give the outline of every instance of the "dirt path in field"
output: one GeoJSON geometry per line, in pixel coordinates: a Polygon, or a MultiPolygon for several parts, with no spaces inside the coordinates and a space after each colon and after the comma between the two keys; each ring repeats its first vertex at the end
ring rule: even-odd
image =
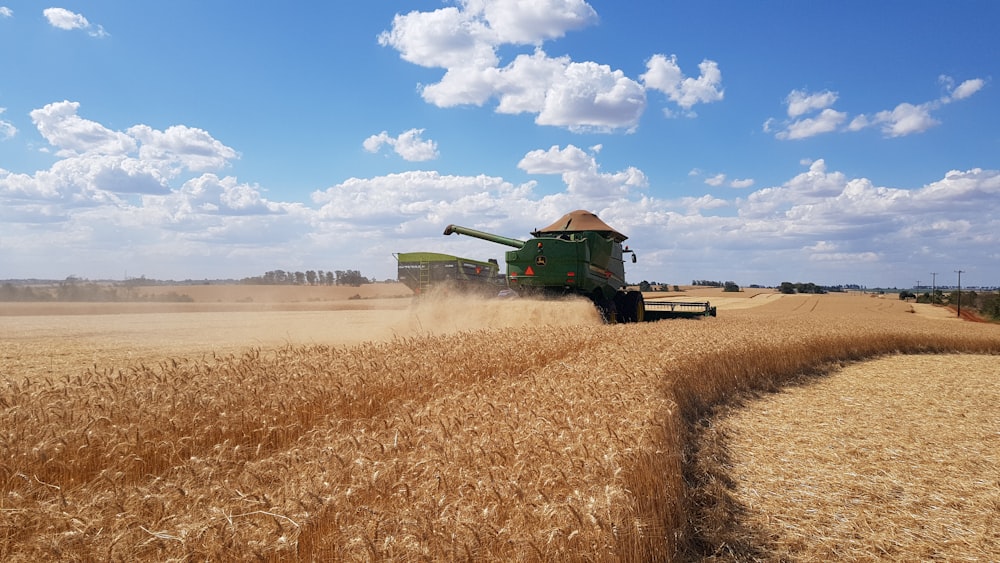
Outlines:
{"type": "Polygon", "coordinates": [[[1000,554],[1000,419],[996,415],[1000,397],[1000,359],[994,356],[932,355],[887,357],[846,367],[831,375],[760,398],[719,418],[703,440],[720,460],[716,469],[732,481],[728,490],[715,492],[727,509],[729,534],[716,539],[719,559],[814,560],[864,561],[873,560],[966,560],[995,561],[1000,554]]]}

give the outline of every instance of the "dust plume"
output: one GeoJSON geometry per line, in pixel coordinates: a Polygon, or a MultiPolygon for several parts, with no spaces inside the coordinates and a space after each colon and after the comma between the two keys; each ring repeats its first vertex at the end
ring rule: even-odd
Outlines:
{"type": "Polygon", "coordinates": [[[586,324],[597,325],[603,322],[592,302],[585,298],[572,296],[557,298],[499,298],[466,293],[444,292],[430,292],[414,299],[404,326],[399,327],[399,333],[414,334],[441,334],[490,328],[506,328],[526,326],[564,326],[586,324]]]}

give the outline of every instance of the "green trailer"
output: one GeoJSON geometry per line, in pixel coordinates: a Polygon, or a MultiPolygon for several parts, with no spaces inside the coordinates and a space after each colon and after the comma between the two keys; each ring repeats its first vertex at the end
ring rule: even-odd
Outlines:
{"type": "Polygon", "coordinates": [[[483,261],[434,252],[395,253],[398,265],[398,280],[419,296],[435,286],[448,285],[460,290],[490,292],[495,294],[505,287],[504,279],[499,272],[499,265],[495,260],[483,261]]]}

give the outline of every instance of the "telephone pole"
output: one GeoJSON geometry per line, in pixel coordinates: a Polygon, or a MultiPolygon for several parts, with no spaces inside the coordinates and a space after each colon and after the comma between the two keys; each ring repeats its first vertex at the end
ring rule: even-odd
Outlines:
{"type": "Polygon", "coordinates": [[[954,271],[958,274],[958,303],[957,312],[959,319],[961,316],[961,275],[965,271],[959,270],[954,271]]]}

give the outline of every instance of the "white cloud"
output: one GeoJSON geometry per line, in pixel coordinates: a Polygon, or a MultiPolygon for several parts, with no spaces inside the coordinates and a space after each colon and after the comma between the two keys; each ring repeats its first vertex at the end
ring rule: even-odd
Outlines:
{"type": "Polygon", "coordinates": [[[985,86],[985,81],[981,79],[971,79],[965,81],[961,84],[952,92],[951,97],[952,100],[959,100],[964,99],[974,94],[980,90],[985,86]]]}
{"type": "Polygon", "coordinates": [[[495,33],[499,43],[523,44],[539,44],[543,41],[563,37],[567,31],[584,28],[597,22],[597,13],[583,0],[508,0],[504,1],[486,0],[471,0],[465,2],[466,9],[474,13],[481,9],[484,18],[495,33]]]}
{"type": "Polygon", "coordinates": [[[436,141],[422,139],[423,129],[414,129],[403,132],[396,137],[392,137],[385,131],[367,138],[363,143],[365,150],[372,153],[378,153],[383,146],[389,146],[405,160],[415,162],[432,160],[439,157],[436,141]]]}
{"type": "Polygon", "coordinates": [[[784,130],[777,133],[776,137],[783,140],[788,139],[793,140],[806,138],[825,133],[836,131],[840,125],[844,122],[847,116],[846,113],[840,112],[828,108],[823,110],[816,117],[799,119],[789,124],[784,130]]]}
{"type": "Polygon", "coordinates": [[[158,167],[170,167],[172,177],[184,169],[197,172],[222,169],[231,160],[238,158],[238,153],[212,137],[205,130],[179,125],[172,126],[161,132],[145,125],[137,125],[128,129],[127,133],[142,144],[139,150],[139,158],[144,161],[156,163],[158,167]]]}
{"type": "Polygon", "coordinates": [[[238,157],[236,151],[213,138],[204,130],[182,126],[173,126],[162,132],[143,125],[137,125],[124,132],[111,130],[101,124],[78,115],[80,103],[64,101],[48,104],[29,113],[42,137],[52,146],[60,159],[48,169],[29,174],[8,174],[0,179],[0,197],[57,201],[68,208],[108,204],[123,205],[123,200],[119,196],[129,194],[166,194],[170,192],[169,181],[183,174],[222,169],[233,159],[238,157]]]}
{"type": "Polygon", "coordinates": [[[563,126],[575,130],[606,130],[635,127],[646,106],[645,93],[639,84],[628,78],[620,71],[613,71],[607,66],[589,62],[571,63],[546,92],[544,106],[535,121],[541,125],[563,126]]]}
{"type": "Polygon", "coordinates": [[[13,17],[13,10],[8,7],[4,6],[0,6],[0,17],[9,18],[9,17],[13,17]]]}
{"type": "Polygon", "coordinates": [[[949,93],[939,99],[920,104],[900,103],[894,109],[880,111],[872,115],[861,114],[849,119],[847,114],[830,108],[838,99],[838,93],[828,91],[813,93],[795,89],[786,97],[787,113],[790,120],[781,122],[771,117],[765,121],[762,131],[775,134],[776,138],[784,140],[796,140],[838,131],[856,132],[877,125],[885,137],[900,137],[924,132],[940,123],[931,113],[943,105],[970,97],[986,85],[983,79],[969,79],[954,88],[954,79],[942,75],[939,79],[949,93]],[[812,117],[801,117],[816,111],[820,112],[812,117]]]}
{"type": "Polygon", "coordinates": [[[721,86],[721,72],[716,61],[706,60],[699,64],[699,69],[701,73],[697,78],[685,77],[677,63],[676,55],[672,55],[669,59],[661,54],[656,54],[647,61],[647,72],[639,76],[646,87],[663,92],[673,101],[685,110],[690,110],[696,103],[709,103],[723,100],[724,92],[721,86]]]}
{"type": "MultiPolygon", "coordinates": [[[[220,145],[206,132],[180,125],[161,131],[138,125],[122,133],[76,116],[77,106],[67,102],[40,113],[39,124],[47,127],[45,137],[58,140],[61,157],[48,169],[29,174],[0,170],[0,260],[10,276],[63,278],[71,274],[94,277],[120,276],[123,269],[153,277],[243,277],[273,269],[360,268],[364,274],[384,279],[395,275],[392,253],[429,250],[482,258],[503,258],[504,247],[468,237],[442,237],[443,226],[454,223],[518,238],[574,209],[590,209],[625,234],[639,254],[639,264],[629,266],[629,278],[685,283],[691,279],[733,279],[742,284],[808,280],[818,283],[912,283],[914,274],[960,264],[970,278],[989,283],[1000,275],[995,249],[1000,243],[1000,170],[954,170],[923,186],[884,186],[828,168],[824,158],[802,162],[806,169],[783,183],[725,197],[710,195],[669,199],[648,194],[645,175],[634,167],[603,173],[597,151],[564,144],[527,152],[517,165],[525,173],[559,175],[564,186],[540,194],[534,181],[516,185],[498,176],[457,176],[426,170],[347,180],[315,193],[309,203],[269,200],[263,187],[193,168],[224,163],[236,152],[220,145]],[[121,134],[134,142],[124,152],[121,134]],[[89,143],[79,136],[84,132],[93,134],[89,143]]],[[[719,175],[720,185],[749,188],[750,181],[719,175]]]]}
{"type": "Polygon", "coordinates": [[[720,186],[724,184],[726,180],[726,175],[721,173],[705,179],[705,184],[715,187],[720,186]]]}
{"type": "Polygon", "coordinates": [[[421,66],[446,69],[440,81],[420,87],[424,100],[440,107],[463,105],[482,105],[496,98],[498,113],[534,113],[538,124],[562,127],[575,131],[634,130],[646,106],[646,87],[661,89],[688,114],[695,104],[722,100],[721,74],[715,62],[706,60],[699,65],[702,74],[696,78],[682,77],[674,56],[669,61],[661,55],[654,56],[658,69],[649,72],[646,86],[607,65],[591,61],[573,61],[569,56],[549,57],[542,48],[544,41],[563,37],[567,32],[595,24],[597,17],[591,6],[582,0],[463,0],[458,7],[451,6],[428,12],[413,12],[395,17],[391,28],[378,36],[379,44],[397,49],[404,60],[421,66]],[[535,47],[532,54],[518,53],[508,65],[501,66],[497,50],[506,45],[535,47]]]}
{"type": "Polygon", "coordinates": [[[63,8],[53,7],[43,10],[43,14],[52,26],[64,30],[76,30],[74,29],[86,30],[88,34],[94,37],[104,37],[108,36],[103,27],[99,25],[95,27],[82,15],[73,12],[63,8]]]}
{"type": "Polygon", "coordinates": [[[135,151],[137,147],[136,140],[124,133],[113,131],[96,122],[81,118],[76,114],[80,104],[76,102],[64,101],[48,104],[42,108],[31,111],[30,115],[39,132],[48,143],[58,149],[57,156],[68,156],[95,153],[120,155],[135,151]]]}
{"type": "Polygon", "coordinates": [[[830,107],[837,99],[837,93],[828,91],[817,93],[810,93],[799,90],[793,90],[786,99],[787,109],[787,113],[790,118],[796,118],[804,114],[830,107]]]}
{"type": "Polygon", "coordinates": [[[953,78],[946,75],[941,75],[939,79],[949,93],[941,99],[942,103],[949,103],[956,100],[961,100],[969,97],[981,90],[985,85],[985,81],[979,78],[967,80],[955,87],[953,78]]]}
{"type": "Polygon", "coordinates": [[[927,104],[915,105],[907,103],[902,103],[890,111],[883,111],[876,113],[871,123],[881,125],[882,132],[889,137],[899,137],[922,132],[940,123],[930,115],[931,105],[927,104]]]}
{"type": "MultiPolygon", "coordinates": [[[[18,131],[16,127],[11,123],[7,121],[0,119],[0,141],[7,140],[12,138],[16,135],[18,131]]],[[[0,115],[2,115],[7,109],[0,107],[0,115]]]]}
{"type": "Polygon", "coordinates": [[[586,197],[595,200],[603,200],[607,198],[626,196],[635,190],[647,187],[648,181],[645,175],[633,166],[616,173],[601,173],[595,158],[573,145],[568,145],[564,150],[555,145],[546,151],[540,150],[531,151],[518,163],[518,167],[531,174],[560,174],[567,187],[567,193],[586,197]]]}

